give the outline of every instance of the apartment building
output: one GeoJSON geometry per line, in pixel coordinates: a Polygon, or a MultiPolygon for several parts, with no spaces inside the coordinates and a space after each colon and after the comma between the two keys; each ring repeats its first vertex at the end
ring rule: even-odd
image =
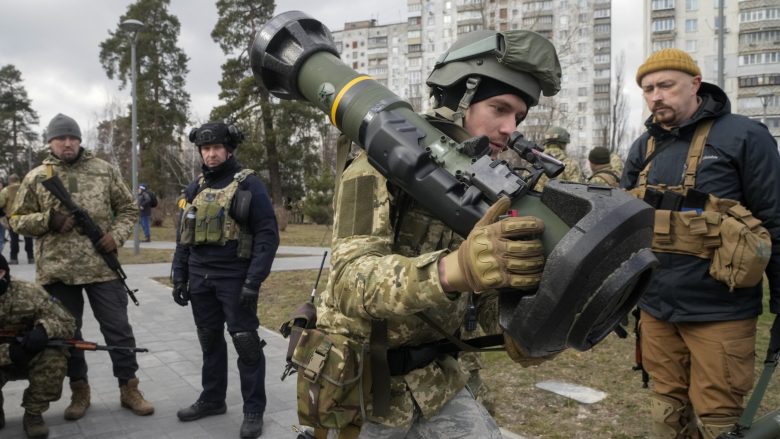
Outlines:
{"type": "Polygon", "coordinates": [[[430,107],[428,87],[424,84],[437,59],[461,34],[482,29],[508,30],[515,29],[534,30],[551,39],[558,49],[563,71],[563,89],[554,98],[542,98],[539,106],[533,109],[521,127],[528,137],[540,140],[544,130],[552,124],[565,126],[572,134],[571,154],[583,161],[590,149],[596,146],[607,146],[611,92],[611,0],[407,0],[407,21],[403,23],[380,25],[374,20],[346,23],[344,29],[332,32],[343,61],[358,71],[369,74],[411,103],[417,111],[425,111],[430,107]]]}
{"type": "Polygon", "coordinates": [[[647,32],[645,54],[669,47],[677,47],[690,53],[701,69],[704,81],[718,84],[721,77],[721,86],[727,94],[732,104],[732,111],[764,121],[776,139],[780,137],[780,3],[776,0],[645,0],[645,9],[650,11],[645,25],[647,32]],[[724,31],[721,40],[720,35],[721,23],[724,31]],[[721,1],[723,6],[721,19],[721,1]]]}

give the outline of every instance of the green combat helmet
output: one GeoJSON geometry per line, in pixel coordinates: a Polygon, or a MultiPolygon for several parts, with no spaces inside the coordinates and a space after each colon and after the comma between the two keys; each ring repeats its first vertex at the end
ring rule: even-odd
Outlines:
{"type": "Polygon", "coordinates": [[[560,144],[563,147],[570,142],[570,135],[568,131],[561,127],[554,126],[551,127],[545,132],[543,144],[546,145],[552,143],[560,144]]]}
{"type": "Polygon", "coordinates": [[[463,35],[439,59],[426,82],[431,88],[431,94],[436,101],[435,107],[443,106],[448,103],[453,103],[447,106],[461,114],[467,109],[482,79],[488,78],[507,85],[520,93],[529,107],[537,105],[542,91],[546,97],[554,95],[560,90],[561,68],[556,51],[552,43],[541,35],[530,31],[520,30],[501,32],[482,30],[463,35]]]}

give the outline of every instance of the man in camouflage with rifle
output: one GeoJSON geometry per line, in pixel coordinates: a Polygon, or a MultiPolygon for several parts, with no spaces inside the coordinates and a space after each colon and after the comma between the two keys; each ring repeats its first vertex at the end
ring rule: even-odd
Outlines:
{"type": "Polygon", "coordinates": [[[49,338],[72,338],[75,328],[75,321],[58,300],[50,296],[40,287],[32,283],[11,279],[9,265],[6,259],[0,254],[0,330],[25,333],[21,340],[8,343],[0,341],[0,430],[5,426],[2,387],[8,381],[23,379],[29,380],[29,385],[23,396],[22,406],[25,410],[22,427],[29,438],[47,438],[49,431],[42,417],[42,413],[48,409],[50,402],[58,400],[61,396],[62,384],[67,368],[67,355],[65,350],[60,348],[47,348],[46,344],[49,338]]]}
{"type": "MultiPolygon", "coordinates": [[[[25,176],[14,202],[10,224],[19,233],[37,238],[35,244],[37,281],[53,296],[59,299],[76,319],[76,338],[80,338],[84,301],[82,290],[86,291],[91,307],[108,345],[135,347],[135,340],[127,313],[128,297],[122,282],[100,254],[117,252],[129,235],[138,219],[138,210],[133,196],[123,181],[118,169],[95,156],[81,146],[81,131],[75,120],[63,114],[57,114],[47,126],[46,136],[51,152],[43,163],[25,176]],[[105,233],[95,245],[74,226],[74,217],[40,182],[57,175],[73,199],[105,233]]],[[[139,415],[151,415],[154,411],[153,405],[145,399],[138,389],[139,381],[135,374],[138,368],[135,353],[127,351],[110,352],[114,373],[119,382],[121,405],[139,415]]],[[[72,392],[71,404],[65,410],[65,419],[74,420],[83,417],[90,404],[90,389],[87,379],[87,364],[82,351],[74,351],[68,362],[68,375],[72,392]]]]}

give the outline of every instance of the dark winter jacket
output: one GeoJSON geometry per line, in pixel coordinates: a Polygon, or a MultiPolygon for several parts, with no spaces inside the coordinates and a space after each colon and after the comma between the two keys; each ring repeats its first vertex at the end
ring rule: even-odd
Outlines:
{"type": "MultiPolygon", "coordinates": [[[[771,291],[770,310],[774,313],[780,312],[780,158],[775,140],[761,123],[743,116],[730,113],[730,101],[721,89],[711,84],[703,83],[698,93],[702,100],[700,107],[691,119],[670,131],[664,129],[650,118],[645,124],[648,130],[632,144],[621,181],[621,188],[635,188],[646,154],[647,142],[651,134],[655,139],[655,150],[662,150],[655,157],[648,176],[648,184],[681,185],[688,149],[698,121],[715,118],[696,173],[695,189],[723,198],[738,200],[754,214],[770,232],[772,239],[772,256],[766,272],[771,291]]],[[[662,320],[676,322],[720,321],[755,317],[762,312],[762,285],[730,292],[726,285],[712,278],[708,272],[710,261],[692,256],[667,253],[655,253],[661,263],[639,305],[641,309],[662,320]]]]}
{"type": "MultiPolygon", "coordinates": [[[[278,227],[272,204],[264,185],[256,175],[250,175],[239,184],[239,190],[250,191],[252,195],[248,222],[250,231],[253,236],[253,247],[251,260],[237,258],[238,240],[229,240],[224,246],[204,245],[190,247],[177,245],[173,263],[173,282],[186,281],[189,275],[197,275],[211,279],[226,278],[241,278],[251,289],[257,289],[268,275],[279,244],[278,227]]],[[[231,157],[216,169],[211,170],[204,167],[205,187],[220,189],[230,185],[234,176],[242,167],[231,157]]],[[[190,204],[200,190],[197,178],[185,190],[186,201],[190,204]]]]}
{"type": "Polygon", "coordinates": [[[140,216],[151,216],[152,202],[152,198],[150,194],[144,189],[138,196],[138,201],[140,212],[140,216]]]}

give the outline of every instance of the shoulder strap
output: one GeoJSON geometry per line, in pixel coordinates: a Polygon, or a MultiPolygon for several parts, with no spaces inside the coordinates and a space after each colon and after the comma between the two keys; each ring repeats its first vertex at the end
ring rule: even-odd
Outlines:
{"type": "Polygon", "coordinates": [[[711,127],[713,125],[714,119],[707,119],[698,124],[690,147],[689,146],[688,156],[686,163],[685,176],[683,182],[684,189],[694,188],[697,169],[698,165],[703,154],[705,143],[711,127]]]}
{"type": "Polygon", "coordinates": [[[369,350],[372,388],[373,406],[373,415],[380,417],[387,416],[390,411],[390,370],[387,357],[388,343],[388,334],[387,321],[383,319],[373,319],[371,322],[371,332],[369,340],[369,350]]]}
{"type": "MultiPolygon", "coordinates": [[[[693,188],[695,184],[695,178],[698,165],[702,155],[708,134],[714,122],[714,119],[706,119],[698,124],[689,148],[686,162],[685,173],[683,184],[684,189],[693,188]]],[[[637,187],[643,187],[647,186],[647,176],[652,165],[653,160],[665,147],[656,151],[654,138],[650,135],[647,144],[646,158],[644,162],[640,173],[637,187]]]]}
{"type": "Polygon", "coordinates": [[[608,175],[612,177],[616,183],[619,183],[620,179],[620,178],[617,174],[617,173],[612,170],[607,169],[603,169],[596,172],[589,177],[588,180],[589,181],[598,175],[608,175]]]}
{"type": "Polygon", "coordinates": [[[252,175],[256,173],[253,169],[245,168],[243,169],[242,169],[234,175],[234,180],[235,180],[239,183],[243,182],[249,175],[252,175]]]}

